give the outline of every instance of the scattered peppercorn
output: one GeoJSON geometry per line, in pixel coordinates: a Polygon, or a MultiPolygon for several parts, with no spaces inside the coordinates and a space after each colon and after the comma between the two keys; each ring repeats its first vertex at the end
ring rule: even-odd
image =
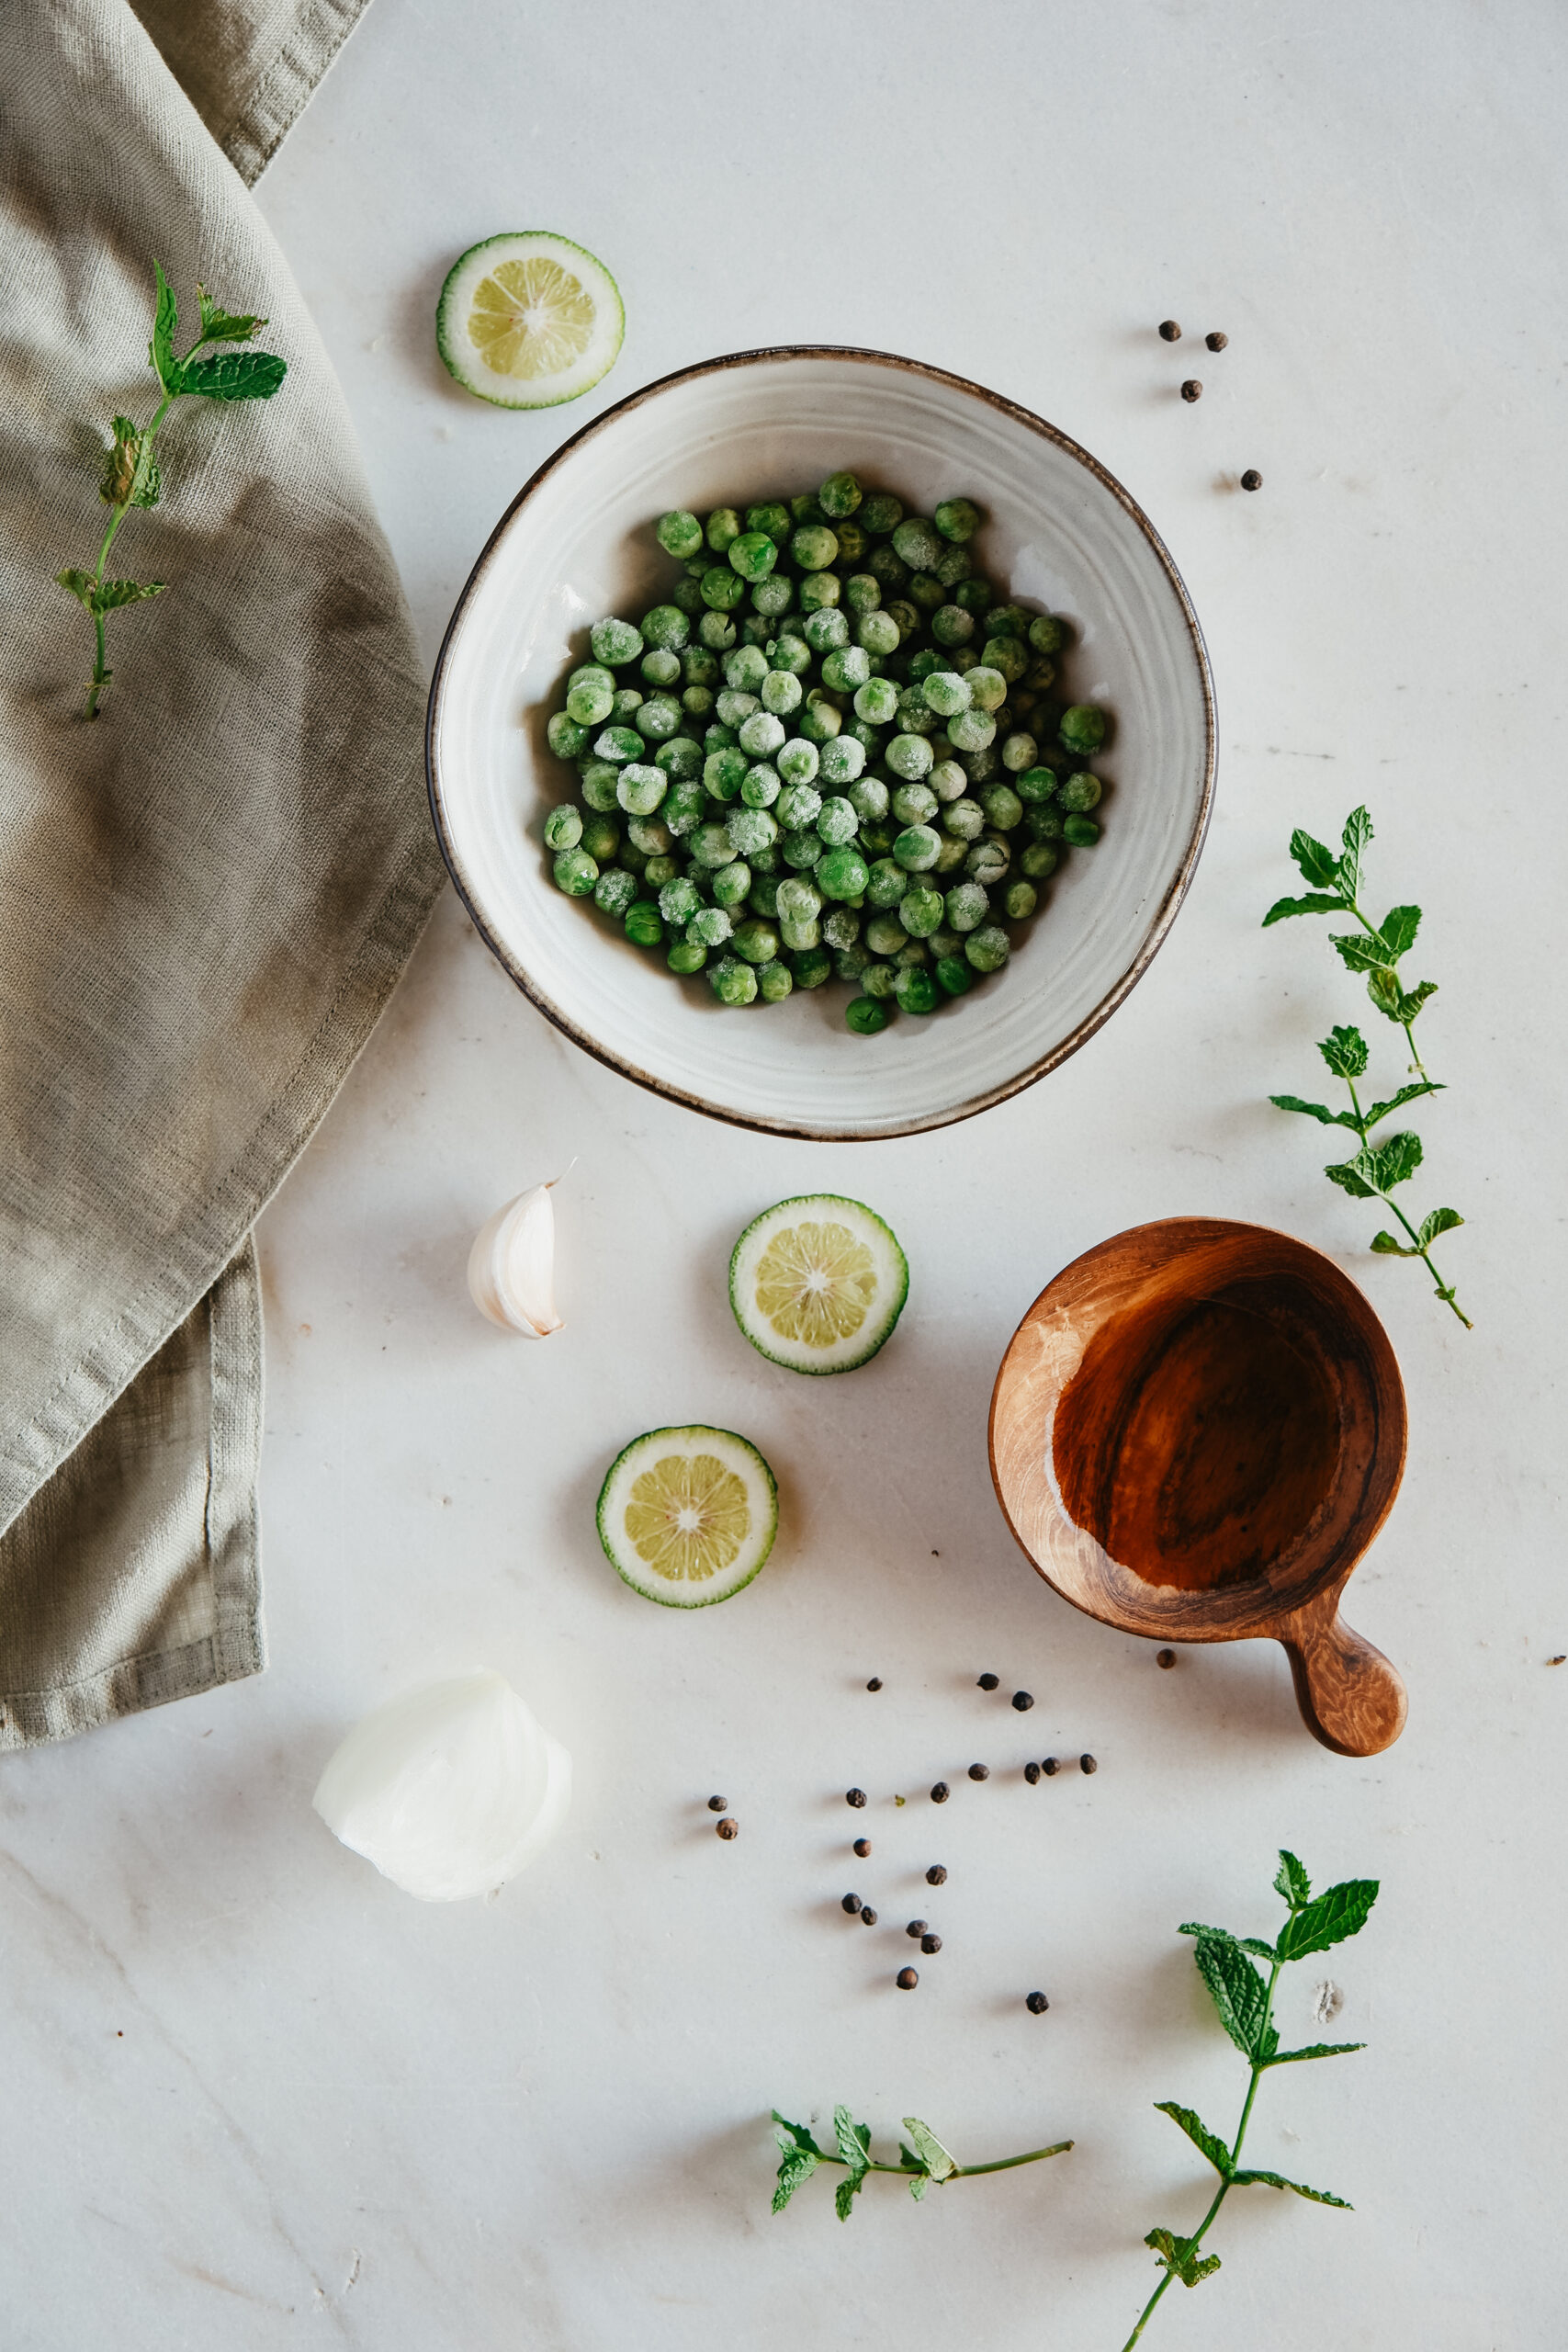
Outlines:
{"type": "Polygon", "coordinates": [[[1548,1657],[1545,1662],[1549,1666],[1558,1666],[1568,1662],[1568,1654],[1558,1654],[1548,1657]]]}
{"type": "Polygon", "coordinates": [[[1201,380],[1189,379],[1183,381],[1180,387],[1180,394],[1184,401],[1190,404],[1198,401],[1201,397],[1202,386],[1201,380]]]}
{"type": "Polygon", "coordinates": [[[1086,1752],[1079,1758],[1080,1769],[1084,1774],[1092,1774],[1098,1770],[1097,1761],[1093,1755],[1086,1752]]]}
{"type": "Polygon", "coordinates": [[[853,1843],[853,1850],[857,1857],[863,1859],[869,1857],[872,1851],[871,1841],[866,1838],[858,1838],[853,1843]]]}
{"type": "Polygon", "coordinates": [[[1157,1667],[1166,1669],[1173,1668],[1177,1662],[1177,1655],[1174,1649],[1165,1646],[1157,1652],[1156,1661],[1157,1667]]]}
{"type": "Polygon", "coordinates": [[[933,1803],[941,1804],[947,1802],[950,1792],[948,1784],[940,1781],[931,1790],[931,1798],[933,1803]]]}
{"type": "Polygon", "coordinates": [[[1255,492],[1262,487],[1262,476],[1256,469],[1249,469],[1240,476],[1240,484],[1245,492],[1255,492]]]}
{"type": "Polygon", "coordinates": [[[860,1915],[863,1924],[874,1928],[877,1922],[877,1913],[869,1905],[862,1907],[860,1915]]]}
{"type": "Polygon", "coordinates": [[[944,1865],[933,1864],[927,1871],[925,1874],[927,1883],[934,1886],[946,1883],[948,1873],[944,1865]]]}
{"type": "Polygon", "coordinates": [[[719,1838],[728,1841],[736,1838],[739,1833],[739,1824],[734,1817],[726,1815],[716,1824],[716,1831],[719,1838]]]}
{"type": "Polygon", "coordinates": [[[1169,344],[1180,339],[1181,328],[1174,319],[1168,319],[1160,323],[1158,333],[1161,338],[1169,344]]]}
{"type": "Polygon", "coordinates": [[[841,1906],[845,1913],[853,1916],[858,1915],[863,1907],[861,1900],[857,1894],[851,1893],[845,1894],[842,1900],[841,1906]]]}
{"type": "Polygon", "coordinates": [[[923,1953],[934,1953],[942,1950],[942,1938],[934,1932],[928,1932],[920,1938],[920,1947],[923,1953]]]}
{"type": "Polygon", "coordinates": [[[1055,1775],[1059,1769],[1058,1759],[1054,1757],[1049,1757],[1042,1760],[1041,1770],[1043,1774],[1048,1777],[1055,1775]]]}
{"type": "Polygon", "coordinates": [[[906,1967],[897,1973],[896,1984],[899,1989],[915,1989],[919,1982],[918,1972],[912,1967],[906,1967]]]}
{"type": "Polygon", "coordinates": [[[1026,1998],[1026,2007],[1031,2013],[1037,2015],[1044,2013],[1050,2006],[1044,1992],[1036,1990],[1031,1993],[1026,1998]]]}
{"type": "Polygon", "coordinates": [[[987,1691],[994,1690],[999,1687],[999,1678],[994,1673],[987,1672],[981,1674],[977,1679],[977,1687],[987,1691]]]}
{"type": "Polygon", "coordinates": [[[1222,331],[1212,331],[1205,335],[1206,347],[1213,352],[1220,352],[1228,346],[1228,335],[1222,331]]]}
{"type": "Polygon", "coordinates": [[[707,1807],[711,1812],[723,1814],[728,1810],[728,1800],[722,1796],[716,1794],[710,1797],[707,1803],[707,1807]]]}
{"type": "Polygon", "coordinates": [[[1037,1762],[1030,1761],[1024,1766],[1024,1777],[1031,1785],[1036,1784],[1041,1777],[1041,1767],[1037,1762]]]}
{"type": "Polygon", "coordinates": [[[852,1788],[846,1792],[846,1803],[853,1808],[863,1808],[867,1802],[866,1793],[858,1788],[852,1788]]]}
{"type": "Polygon", "coordinates": [[[874,1677],[867,1681],[866,1686],[867,1690],[873,1692],[878,1691],[884,1687],[880,1679],[874,1677]]]}
{"type": "Polygon", "coordinates": [[[924,1919],[914,1919],[908,1923],[906,1932],[911,1939],[918,1939],[927,1931],[928,1924],[924,1919]]]}
{"type": "Polygon", "coordinates": [[[1029,1711],[1034,1704],[1032,1695],[1021,1690],[1013,1694],[1011,1703],[1014,1710],[1021,1713],[1029,1711]]]}
{"type": "Polygon", "coordinates": [[[974,1763],[968,1769],[968,1776],[972,1781],[982,1781],[989,1778],[989,1768],[982,1763],[974,1763]]]}

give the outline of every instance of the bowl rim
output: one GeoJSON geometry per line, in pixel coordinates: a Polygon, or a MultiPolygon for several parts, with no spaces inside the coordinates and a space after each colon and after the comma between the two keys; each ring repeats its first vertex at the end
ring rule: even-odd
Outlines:
{"type": "Polygon", "coordinates": [[[526,481],[500,518],[475,560],[442,637],[428,697],[424,743],[427,794],[438,845],[459,899],[488,947],[516,985],[555,1027],[603,1065],[678,1105],[756,1133],[811,1142],[867,1142],[894,1139],[957,1124],[1025,1091],[1077,1051],[1123,1002],[1162,946],[1190,885],[1207,836],[1215,794],[1217,728],[1214,684],[1203,634],[1184,581],[1157,530],[1121,481],[1080,444],[1033,412],[980,384],[929,363],[864,346],[792,343],[721,355],[669,372],[629,393],[559,444],[526,481]],[[762,1118],[716,1103],[643,1069],[584,1030],[533,980],[525,967],[491,928],[481,911],[448,826],[435,747],[449,659],[459,629],[503,537],[529,498],[574,452],[627,413],[675,386],[707,376],[762,364],[802,359],[830,359],[893,368],[956,389],[985,403],[1052,444],[1083,467],[1121,504],[1157,559],[1172,588],[1189,635],[1203,697],[1205,742],[1201,796],[1193,826],[1178,867],[1124,973],[1066,1037],[1014,1075],[953,1106],[862,1132],[762,1118]]]}

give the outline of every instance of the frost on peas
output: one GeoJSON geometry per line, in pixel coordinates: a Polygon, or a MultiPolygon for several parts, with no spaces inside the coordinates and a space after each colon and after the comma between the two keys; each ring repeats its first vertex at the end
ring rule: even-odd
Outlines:
{"type": "Polygon", "coordinates": [[[672,839],[660,816],[637,817],[629,816],[626,830],[627,840],[633,849],[646,858],[667,856],[672,846],[672,839]]]}
{"type": "Polygon", "coordinates": [[[1024,805],[1019,795],[1007,783],[998,782],[987,786],[980,796],[980,801],[989,825],[1001,832],[1010,832],[1022,821],[1024,805]]]}
{"type": "Polygon", "coordinates": [[[841,602],[855,613],[863,615],[878,609],[882,600],[882,586],[874,573],[860,572],[850,575],[843,582],[841,602]]]}
{"type": "Polygon", "coordinates": [[[897,864],[908,872],[922,872],[935,865],[941,847],[940,836],[929,826],[918,825],[902,830],[893,843],[892,855],[897,864]]]}
{"type": "Polygon", "coordinates": [[[984,888],[993,888],[1004,878],[1010,863],[1010,848],[1005,841],[987,835],[972,845],[965,859],[965,872],[984,888]]]}
{"type": "Polygon", "coordinates": [[[1024,730],[1017,730],[1008,735],[1000,746],[1000,756],[1003,767],[1016,774],[1033,766],[1037,762],[1039,747],[1035,736],[1024,730]]]}
{"type": "Polygon", "coordinates": [[[899,733],[890,740],[886,748],[886,763],[894,774],[907,781],[916,781],[929,774],[934,763],[931,743],[919,733],[899,733]]]}
{"type": "Polygon", "coordinates": [[[629,763],[620,770],[617,784],[617,797],[620,807],[629,814],[641,817],[651,816],[660,806],[668,789],[668,780],[658,768],[637,763],[629,763]]]}
{"type": "Polygon", "coordinates": [[[903,518],[904,511],[901,501],[894,494],[876,492],[866,498],[858,513],[858,518],[863,527],[874,537],[886,537],[893,532],[903,518]]]}
{"type": "Polygon", "coordinates": [[[747,583],[740,576],[726,564],[710,568],[704,575],[701,584],[703,602],[712,610],[725,614],[733,611],[745,596],[747,583]]]}
{"type": "Polygon", "coordinates": [[[937,759],[926,781],[941,803],[950,804],[964,797],[968,790],[968,778],[957,761],[950,757],[937,759]]]}
{"type": "Polygon", "coordinates": [[[931,616],[931,632],[940,646],[953,648],[966,644],[975,635],[975,620],[973,616],[955,604],[944,603],[931,616]]]}
{"type": "Polygon", "coordinates": [[[601,873],[592,893],[595,904],[606,914],[620,921],[637,898],[638,886],[636,877],[629,872],[620,869],[611,869],[601,873]]]}
{"type": "Polygon", "coordinates": [[[780,881],[776,887],[776,909],[780,920],[795,922],[813,921],[820,912],[822,904],[821,894],[811,882],[795,875],[780,881]]]}
{"type": "Polygon", "coordinates": [[[716,711],[720,723],[737,731],[743,722],[761,708],[759,698],[749,692],[736,687],[726,687],[716,698],[716,711]]]}
{"type": "Polygon", "coordinates": [[[637,660],[644,652],[644,639],[636,627],[621,618],[611,616],[595,623],[590,631],[590,640],[595,662],[613,669],[624,666],[637,660]]]}
{"type": "Polygon", "coordinates": [[[716,966],[709,967],[709,978],[716,993],[723,1003],[731,1006],[746,1005],[755,1001],[759,992],[758,977],[750,966],[736,956],[727,956],[716,966]]]}
{"type": "Polygon", "coordinates": [[[845,786],[856,781],[863,770],[865,763],[865,748],[855,736],[841,733],[822,746],[819,760],[819,771],[822,781],[834,786],[845,786]]]}
{"type": "Polygon", "coordinates": [[[998,773],[999,765],[994,748],[988,744],[976,751],[960,752],[959,758],[968,778],[971,788],[976,788],[993,778],[998,773]]]}
{"type": "Polygon", "coordinates": [[[821,609],[837,608],[840,604],[841,585],[838,574],[829,571],[808,575],[801,584],[800,602],[803,616],[808,617],[811,613],[821,609]]]}
{"type": "Polygon", "coordinates": [[[764,709],[781,717],[790,714],[798,707],[805,696],[799,677],[787,669],[770,669],[762,679],[759,692],[764,709]]]}
{"type": "Polygon", "coordinates": [[[744,861],[738,860],[728,865],[718,869],[713,874],[711,885],[714,904],[726,909],[739,907],[748,899],[752,884],[751,871],[744,861]]]}
{"type": "Polygon", "coordinates": [[[732,862],[736,853],[727,825],[710,821],[699,826],[691,837],[691,854],[695,864],[699,866],[716,869],[732,862]]]}
{"type": "Polygon", "coordinates": [[[703,749],[691,736],[682,734],[671,739],[660,745],[653,762],[672,780],[690,781],[700,776],[705,763],[703,749]]]}
{"type": "Polygon", "coordinates": [[[566,707],[568,716],[576,724],[585,729],[594,729],[608,718],[614,707],[615,688],[608,681],[586,680],[572,686],[568,694],[566,707]]]}
{"type": "Polygon", "coordinates": [[[775,572],[753,583],[751,594],[751,603],[756,613],[775,619],[788,614],[794,600],[794,584],[786,575],[775,572]]]}
{"type": "Polygon", "coordinates": [[[660,693],[647,697],[633,716],[633,726],[646,741],[662,742],[681,732],[684,715],[678,701],[668,695],[660,693]]]}
{"type": "Polygon", "coordinates": [[[1057,797],[1063,811],[1082,815],[1096,808],[1101,799],[1103,787],[1101,780],[1089,770],[1079,770],[1069,775],[1060,786],[1057,797]]]}
{"type": "Polygon", "coordinates": [[[587,807],[597,812],[608,811],[617,806],[616,786],[619,771],[616,766],[604,760],[594,760],[584,768],[580,784],[581,796],[587,807]]]}
{"type": "Polygon", "coordinates": [[[795,921],[781,918],[779,925],[782,942],[785,949],[793,954],[818,948],[822,943],[821,926],[816,917],[795,921]]]}
{"type": "Polygon", "coordinates": [[[885,677],[872,677],[855,692],[853,706],[857,718],[873,726],[882,728],[891,723],[897,715],[898,699],[897,690],[892,680],[885,677]]]}
{"type": "MultiPolygon", "coordinates": [[[[639,673],[645,683],[657,688],[671,686],[682,675],[682,656],[671,649],[655,646],[645,654],[639,666],[639,673]]],[[[608,716],[608,707],[613,704],[614,693],[612,689],[604,716],[608,716]]]]}
{"type": "Polygon", "coordinates": [[[727,551],[730,566],[748,584],[766,578],[772,572],[778,559],[779,549],[773,539],[761,531],[748,531],[734,538],[727,551]]]}
{"type": "Polygon", "coordinates": [[[793,992],[794,982],[790,970],[782,961],[775,959],[763,966],[758,975],[759,994],[761,1001],[771,1003],[780,1001],[793,992]]]}
{"type": "Polygon", "coordinates": [[[940,806],[936,796],[925,783],[910,782],[903,785],[894,793],[891,803],[892,814],[901,827],[928,823],[940,806]]]}
{"type": "Polygon", "coordinates": [[[683,933],[689,942],[711,949],[722,945],[729,939],[733,927],[731,917],[726,909],[716,905],[699,907],[686,922],[683,933]]]}
{"type": "Polygon", "coordinates": [[[775,672],[793,675],[797,678],[811,666],[811,650],[802,635],[780,631],[780,635],[770,642],[764,650],[775,672]]]}
{"type": "Polygon", "coordinates": [[[909,887],[906,870],[891,856],[880,856],[870,865],[865,895],[870,904],[878,909],[885,910],[897,906],[909,887]]]}
{"type": "Polygon", "coordinates": [[[759,762],[749,770],[741,786],[740,797],[748,807],[764,808],[771,808],[778,798],[782,788],[781,780],[775,769],[763,762],[759,762]]]}
{"type": "Polygon", "coordinates": [[[869,950],[880,956],[892,956],[903,946],[907,933],[896,911],[882,910],[873,914],[864,926],[864,941],[869,950]]]}
{"type": "Polygon", "coordinates": [[[938,929],[942,921],[944,903],[942,895],[936,889],[922,886],[907,892],[897,911],[897,918],[903,931],[912,937],[926,939],[938,929]]]}
{"type": "Polygon", "coordinates": [[[968,498],[958,497],[942,502],[935,509],[933,518],[936,529],[946,540],[961,544],[970,539],[980,526],[982,519],[981,510],[968,498]]]}
{"type": "Polygon", "coordinates": [[[723,609],[707,609],[697,619],[697,632],[699,640],[704,649],[721,652],[733,646],[736,640],[736,628],[723,609]]]}
{"type": "Polygon", "coordinates": [[[965,880],[949,889],[944,901],[947,925],[955,933],[965,934],[973,932],[984,922],[989,911],[990,903],[987,891],[975,880],[965,880]]]}
{"type": "Polygon", "coordinates": [[[929,521],[919,516],[908,516],[897,526],[892,536],[893,546],[897,557],[913,571],[930,571],[941,558],[943,541],[929,521]]]}
{"type": "MultiPolygon", "coordinates": [[[[897,724],[901,733],[925,739],[930,749],[929,739],[942,730],[942,722],[927,703],[919,684],[915,684],[900,694],[897,724]]],[[[932,750],[931,760],[936,756],[932,750]]]]}
{"type": "Polygon", "coordinates": [[[1010,944],[1006,932],[997,925],[984,925],[969,934],[964,943],[964,956],[976,971],[986,973],[1000,970],[1010,956],[1010,944]]]}
{"type": "Polygon", "coordinates": [[[878,776],[863,775],[849,782],[846,795],[863,823],[877,823],[887,816],[889,806],[889,790],[885,781],[878,776]]]}
{"type": "Polygon", "coordinates": [[[860,977],[859,984],[863,993],[868,999],[885,1001],[894,997],[897,975],[894,967],[889,962],[876,961],[868,965],[860,977]]]}
{"type": "Polygon", "coordinates": [[[781,718],[765,709],[758,709],[745,719],[739,729],[739,747],[754,760],[764,760],[783,747],[786,731],[781,718]]]}
{"type": "Polygon", "coordinates": [[[1021,874],[1036,883],[1050,877],[1059,864],[1059,853],[1053,842],[1030,842],[1018,858],[1021,874]]]}
{"type": "Polygon", "coordinates": [[[807,524],[796,529],[789,543],[790,559],[799,570],[808,572],[824,571],[837,560],[840,544],[835,534],[826,524],[807,524]]]}
{"type": "Polygon", "coordinates": [[[896,651],[902,635],[897,620],[892,610],[879,610],[862,613],[856,626],[856,640],[868,654],[885,659],[896,651]]]}
{"type": "Polygon", "coordinates": [[[845,615],[835,606],[825,606],[812,613],[804,623],[805,640],[811,653],[822,656],[848,645],[850,639],[849,622],[845,615]]]}
{"type": "Polygon", "coordinates": [[[852,515],[862,506],[863,495],[860,484],[852,472],[837,471],[829,476],[817,493],[818,503],[824,514],[832,520],[852,515]]]}
{"type": "Polygon", "coordinates": [[[945,588],[952,589],[970,575],[972,569],[972,560],[966,548],[953,545],[945,548],[935,568],[935,576],[945,588]]]}
{"type": "Polygon", "coordinates": [[[951,718],[970,707],[973,700],[972,691],[965,678],[957,673],[939,668],[927,673],[921,681],[921,692],[928,706],[944,718],[951,718]]]}
{"type": "Polygon", "coordinates": [[[973,707],[955,714],[949,721],[947,730],[952,744],[960,752],[974,752],[987,750],[996,735],[996,721],[985,707],[973,707]]]}
{"type": "Polygon", "coordinates": [[[722,665],[726,688],[755,695],[769,673],[769,665],[764,652],[755,646],[748,644],[737,648],[727,655],[722,665]]]}
{"type": "Polygon", "coordinates": [[[547,738],[551,751],[562,759],[574,760],[587,748],[591,730],[572,718],[566,709],[553,714],[547,724],[547,738]]]}
{"type": "Polygon", "coordinates": [[[983,650],[982,660],[984,664],[1000,674],[1006,683],[1010,684],[1021,679],[1029,666],[1029,658],[1022,641],[1016,637],[993,635],[987,638],[983,650]]]}
{"type": "Polygon", "coordinates": [[[824,846],[813,825],[786,830],[781,836],[780,848],[784,863],[797,872],[814,868],[823,855],[824,846]]]}
{"type": "Polygon", "coordinates": [[[771,809],[742,806],[733,810],[727,822],[727,830],[736,854],[744,858],[769,848],[778,837],[779,826],[771,809]]]}
{"type": "Polygon", "coordinates": [[[697,913],[703,902],[695,884],[687,876],[679,876],[667,882],[660,890],[658,900],[659,910],[663,920],[677,929],[682,928],[697,913]]]}
{"type": "MultiPolygon", "coordinates": [[[[773,763],[785,786],[792,790],[808,789],[819,768],[820,753],[818,746],[801,736],[792,738],[781,748],[773,763]]],[[[788,821],[793,824],[810,820],[792,818],[788,821]]]]}
{"type": "MultiPolygon", "coordinates": [[[[835,796],[824,799],[816,820],[816,829],[820,838],[830,847],[839,847],[853,840],[858,829],[858,816],[852,805],[846,797],[835,796]]],[[[849,894],[835,892],[836,896],[849,894]]]]}
{"type": "Polygon", "coordinates": [[[642,637],[649,647],[678,652],[688,641],[691,627],[689,616],[674,605],[663,604],[654,607],[643,616],[640,626],[642,637]]]}
{"type": "Polygon", "coordinates": [[[679,976],[690,976],[703,969],[706,962],[707,951],[699,944],[687,941],[682,936],[671,945],[666,959],[668,968],[679,976]]]}
{"type": "Polygon", "coordinates": [[[966,673],[966,678],[973,703],[982,710],[993,712],[1000,708],[1007,699],[1008,680],[994,667],[983,662],[966,673]]]}
{"type": "Polygon", "coordinates": [[[553,876],[557,887],[569,896],[584,897],[592,893],[599,878],[599,868],[596,861],[580,848],[570,848],[557,855],[554,862],[553,876]]]}
{"type": "Polygon", "coordinates": [[[741,518],[733,507],[720,507],[708,516],[705,534],[707,546],[714,554],[724,555],[732,542],[742,534],[741,518]]]}
{"type": "Polygon", "coordinates": [[[869,681],[871,675],[870,658],[866,650],[858,645],[846,645],[831,651],[825,657],[822,666],[823,682],[828,688],[838,693],[853,694],[869,681]]]}
{"type": "Polygon", "coordinates": [[[859,942],[861,932],[861,917],[850,908],[840,905],[834,908],[821,922],[821,933],[824,943],[836,951],[850,948],[859,942]]]}
{"type": "Polygon", "coordinates": [[[842,727],[841,715],[832,704],[825,701],[813,701],[808,695],[807,703],[797,719],[801,736],[820,747],[824,746],[839,735],[842,727]]]}
{"type": "Polygon", "coordinates": [[[745,526],[748,533],[763,533],[781,544],[788,537],[792,526],[792,517],[788,506],[781,501],[774,500],[751,503],[745,511],[745,526]]]}

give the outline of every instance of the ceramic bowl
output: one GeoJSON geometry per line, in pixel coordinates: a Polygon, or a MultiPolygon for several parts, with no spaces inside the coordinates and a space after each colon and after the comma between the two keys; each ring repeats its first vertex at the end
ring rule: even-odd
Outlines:
{"type": "Polygon", "coordinates": [[[677,1102],[759,1130],[823,1139],[867,1139],[930,1129],[979,1112],[1039,1079],[1084,1043],[1127,996],[1167,934],[1193,873],[1210,814],[1215,762],[1213,684],[1197,617],[1171,559],[1142,509],[1093,458],[1041,418],[984,389],[910,360],[850,348],[794,347],[734,355],[682,371],[637,392],[567,442],[525,485],[492,535],[457,604],[438,660],[428,713],[427,764],[434,820],[453,877],[480,932],[516,982],[556,1025],[604,1062],[677,1102]],[[677,981],[660,954],[633,947],[602,914],[554,888],[541,826],[573,778],[547,748],[544,727],[593,621],[613,611],[634,617],[668,592],[675,571],[652,537],[652,520],[672,506],[698,510],[808,489],[842,466],[927,514],[942,496],[972,495],[988,517],[973,547],[979,568],[1015,599],[1066,616],[1075,635],[1062,674],[1072,698],[1107,704],[1114,717],[1100,844],[1066,858],[1005,970],[928,1018],[901,1015],[869,1039],[845,1029],[843,982],[743,1010],[720,1007],[702,979],[677,981]]]}

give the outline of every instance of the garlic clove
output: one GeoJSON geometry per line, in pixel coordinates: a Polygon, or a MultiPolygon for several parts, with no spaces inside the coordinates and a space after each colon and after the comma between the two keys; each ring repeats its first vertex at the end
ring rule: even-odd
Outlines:
{"type": "Polygon", "coordinates": [[[555,1307],[553,1287],[555,1229],[550,1184],[539,1184],[519,1195],[492,1216],[475,1239],[468,1260],[468,1283],[476,1305],[498,1327],[541,1340],[565,1328],[555,1307]]]}
{"type": "Polygon", "coordinates": [[[491,1892],[521,1871],[556,1834],[570,1804],[571,1758],[501,1675],[479,1670],[403,1692],[366,1717],[344,1738],[321,1776],[311,1802],[334,1836],[402,1889],[424,1902],[465,1900],[491,1892]]]}

